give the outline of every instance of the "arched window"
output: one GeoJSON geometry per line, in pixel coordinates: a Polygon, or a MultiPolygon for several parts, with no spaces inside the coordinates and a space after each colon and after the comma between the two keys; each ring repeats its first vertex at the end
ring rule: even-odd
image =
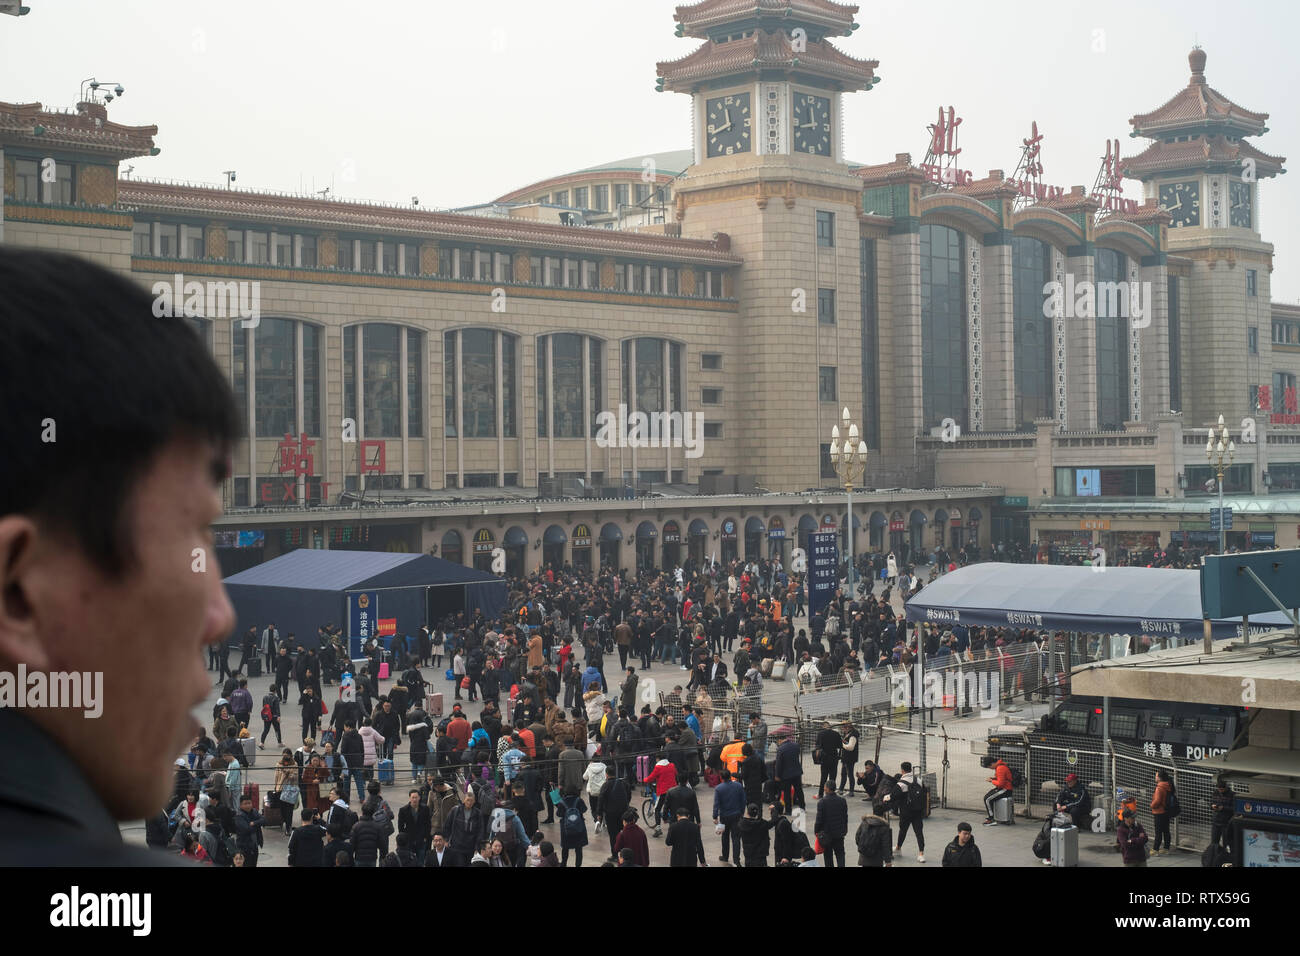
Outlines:
{"type": "Polygon", "coordinates": [[[1053,417],[1053,386],[1052,382],[1053,320],[1044,314],[1044,285],[1052,280],[1052,247],[1038,239],[1026,237],[1014,237],[1012,244],[1013,278],[1014,350],[1016,421],[1019,430],[1032,431],[1035,418],[1053,417]]]}
{"type": "Polygon", "coordinates": [[[256,438],[282,438],[287,433],[296,435],[300,431],[297,400],[298,386],[303,386],[302,429],[310,435],[320,435],[321,356],[320,351],[321,336],[319,327],[291,319],[264,317],[255,326],[243,327],[239,320],[231,324],[233,386],[242,424],[246,422],[250,391],[253,397],[256,438]],[[298,343],[299,329],[301,333],[302,361],[299,361],[298,343]],[[250,345],[255,359],[250,365],[248,358],[250,345]]]}
{"type": "Polygon", "coordinates": [[[967,331],[964,268],[965,237],[957,230],[937,225],[922,225],[920,231],[922,383],[924,425],[928,428],[940,425],[945,418],[950,418],[965,429],[967,422],[967,331]]]}
{"type": "Polygon", "coordinates": [[[622,342],[622,391],[623,401],[631,412],[656,412],[683,409],[683,345],[656,338],[637,338],[622,342]]]}
{"type": "Polygon", "coordinates": [[[450,562],[458,564],[463,563],[463,553],[462,538],[459,532],[454,530],[449,530],[442,537],[440,548],[440,557],[450,562]]]}

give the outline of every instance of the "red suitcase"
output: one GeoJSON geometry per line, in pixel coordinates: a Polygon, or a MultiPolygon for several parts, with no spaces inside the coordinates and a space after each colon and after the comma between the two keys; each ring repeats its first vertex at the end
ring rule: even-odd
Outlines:
{"type": "Polygon", "coordinates": [[[260,789],[259,784],[250,782],[243,787],[242,796],[251,796],[254,811],[259,811],[262,805],[260,799],[260,789]]]}
{"type": "Polygon", "coordinates": [[[432,717],[434,716],[441,717],[444,710],[443,693],[427,693],[425,696],[425,710],[428,715],[432,717]]]}
{"type": "Polygon", "coordinates": [[[641,755],[636,758],[636,777],[639,782],[644,782],[652,771],[652,763],[650,755],[641,755]]]}

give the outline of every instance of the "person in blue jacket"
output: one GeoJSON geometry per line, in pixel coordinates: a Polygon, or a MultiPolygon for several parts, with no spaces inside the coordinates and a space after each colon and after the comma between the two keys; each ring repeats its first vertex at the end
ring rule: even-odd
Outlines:
{"type": "Polygon", "coordinates": [[[715,824],[721,823],[724,827],[722,837],[720,862],[728,862],[729,843],[731,848],[734,866],[739,867],[741,863],[741,844],[737,827],[746,810],[747,800],[743,786],[732,779],[730,771],[724,767],[721,772],[722,782],[714,789],[713,818],[715,824]]]}

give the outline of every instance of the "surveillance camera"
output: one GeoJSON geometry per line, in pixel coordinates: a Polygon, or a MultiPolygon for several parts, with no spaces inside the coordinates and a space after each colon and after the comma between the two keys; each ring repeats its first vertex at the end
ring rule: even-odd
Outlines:
{"type": "Polygon", "coordinates": [[[115,97],[112,93],[105,94],[105,99],[107,103],[111,103],[115,97]]]}
{"type": "Polygon", "coordinates": [[[1204,487],[1207,492],[1214,490],[1215,486],[1215,479],[1211,478],[1204,483],[1204,487]]]}
{"type": "Polygon", "coordinates": [[[416,195],[411,197],[411,202],[413,206],[419,206],[419,199],[416,195]]]}
{"type": "Polygon", "coordinates": [[[119,83],[114,87],[114,91],[118,97],[124,94],[124,89],[119,83]]]}
{"type": "Polygon", "coordinates": [[[100,85],[97,80],[92,80],[89,85],[91,90],[97,90],[100,85]]]}

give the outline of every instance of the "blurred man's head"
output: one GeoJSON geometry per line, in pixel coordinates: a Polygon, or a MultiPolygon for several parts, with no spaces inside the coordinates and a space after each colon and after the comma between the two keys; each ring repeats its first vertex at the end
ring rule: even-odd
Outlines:
{"type": "Polygon", "coordinates": [[[82,708],[27,709],[26,713],[78,763],[111,812],[120,820],[148,815],[167,798],[169,764],[201,730],[188,713],[210,690],[199,649],[229,636],[235,620],[221,581],[210,525],[222,512],[221,482],[238,424],[230,388],[188,319],[155,317],[152,294],[137,283],[73,256],[0,249],[0,323],[7,341],[0,353],[0,546],[0,671],[103,673],[103,719],[87,719],[82,708]],[[145,674],[150,678],[151,693],[139,693],[145,674]]]}

